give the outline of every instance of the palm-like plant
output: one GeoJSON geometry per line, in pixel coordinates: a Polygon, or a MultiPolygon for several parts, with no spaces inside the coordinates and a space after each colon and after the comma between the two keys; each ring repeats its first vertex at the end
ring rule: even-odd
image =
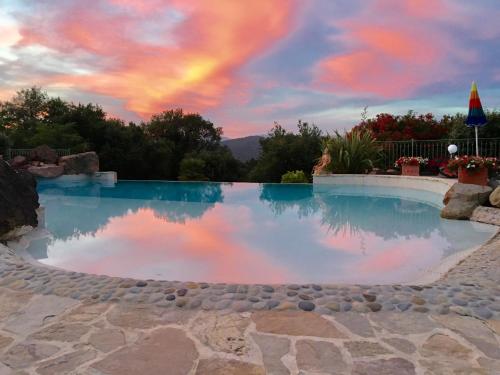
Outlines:
{"type": "Polygon", "coordinates": [[[329,151],[331,158],[331,162],[328,169],[333,173],[342,174],[350,174],[365,173],[373,168],[374,163],[381,157],[381,147],[375,141],[370,132],[355,129],[342,135],[337,131],[326,139],[325,144],[329,151]]]}

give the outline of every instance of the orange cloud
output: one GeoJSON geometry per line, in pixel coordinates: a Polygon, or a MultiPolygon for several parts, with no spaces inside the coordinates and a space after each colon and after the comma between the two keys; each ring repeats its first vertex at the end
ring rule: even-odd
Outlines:
{"type": "Polygon", "coordinates": [[[201,111],[221,104],[227,89],[239,79],[236,74],[239,68],[249,60],[261,53],[289,30],[294,0],[259,1],[250,8],[246,2],[227,0],[216,0],[199,2],[187,1],[154,1],[155,7],[145,2],[129,0],[111,0],[107,6],[130,9],[138,12],[104,12],[82,5],[77,5],[66,11],[68,16],[56,19],[50,25],[50,29],[24,26],[22,44],[41,44],[60,51],[89,53],[100,60],[102,68],[88,74],[66,74],[58,76],[54,84],[69,84],[82,89],[107,95],[124,100],[127,109],[144,116],[172,107],[182,107],[189,111],[201,111]],[[154,35],[155,41],[150,41],[140,34],[153,21],[161,30],[154,35]],[[173,13],[167,20],[151,18],[161,12],[173,13]]]}

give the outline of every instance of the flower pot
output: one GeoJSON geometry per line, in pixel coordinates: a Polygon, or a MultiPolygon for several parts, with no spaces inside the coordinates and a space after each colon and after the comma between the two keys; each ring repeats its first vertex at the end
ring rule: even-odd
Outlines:
{"type": "Polygon", "coordinates": [[[465,168],[459,167],[458,172],[458,182],[466,184],[487,185],[488,181],[488,168],[481,168],[478,170],[473,171],[469,171],[465,168]]]}
{"type": "Polygon", "coordinates": [[[402,175],[407,176],[419,176],[420,174],[420,166],[418,165],[402,165],[402,175]]]}

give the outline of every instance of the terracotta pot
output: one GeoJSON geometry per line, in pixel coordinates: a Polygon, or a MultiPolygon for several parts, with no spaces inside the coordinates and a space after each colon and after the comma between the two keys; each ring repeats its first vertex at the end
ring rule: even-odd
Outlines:
{"type": "Polygon", "coordinates": [[[458,170],[458,182],[466,184],[487,185],[488,181],[488,168],[482,168],[476,171],[470,172],[465,168],[460,167],[458,170]]]}
{"type": "Polygon", "coordinates": [[[402,175],[409,176],[419,176],[420,174],[420,166],[418,165],[402,165],[402,175]]]}

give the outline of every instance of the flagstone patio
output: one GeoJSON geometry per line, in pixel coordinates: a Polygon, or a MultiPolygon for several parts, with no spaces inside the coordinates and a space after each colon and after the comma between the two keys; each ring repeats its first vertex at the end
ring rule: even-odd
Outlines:
{"type": "Polygon", "coordinates": [[[492,374],[500,372],[500,320],[480,320],[469,316],[387,312],[369,313],[338,313],[332,316],[300,311],[263,311],[238,313],[229,311],[169,310],[149,304],[121,304],[90,301],[79,301],[69,298],[0,288],[0,374],[37,374],[46,375],[69,374],[144,374],[374,374],[492,374]]]}

